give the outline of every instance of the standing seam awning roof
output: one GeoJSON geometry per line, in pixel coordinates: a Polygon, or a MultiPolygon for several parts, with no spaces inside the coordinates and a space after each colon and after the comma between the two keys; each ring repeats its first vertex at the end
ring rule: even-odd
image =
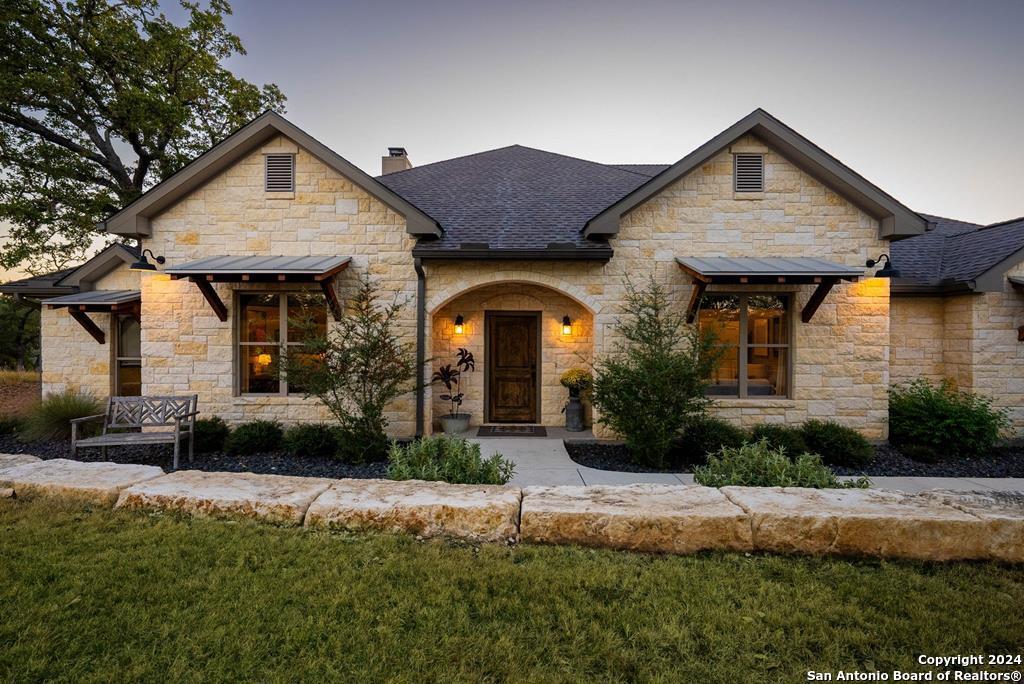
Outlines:
{"type": "Polygon", "coordinates": [[[284,256],[213,256],[170,268],[165,269],[166,273],[177,276],[265,274],[309,275],[314,276],[324,274],[343,266],[351,261],[351,257],[343,256],[306,256],[302,257],[284,256]]]}
{"type": "Polygon", "coordinates": [[[684,268],[708,277],[777,276],[856,278],[864,275],[863,269],[856,268],[814,257],[678,257],[677,262],[684,268]]]}
{"type": "Polygon", "coordinates": [[[71,306],[112,306],[134,302],[141,301],[141,292],[137,290],[94,290],[57,297],[46,300],[46,305],[50,307],[71,306]]]}

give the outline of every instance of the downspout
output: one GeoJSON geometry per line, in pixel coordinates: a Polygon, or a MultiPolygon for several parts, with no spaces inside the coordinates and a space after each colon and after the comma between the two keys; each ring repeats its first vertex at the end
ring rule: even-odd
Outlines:
{"type": "Polygon", "coordinates": [[[426,361],[425,356],[425,326],[426,304],[426,280],[421,258],[416,257],[413,264],[417,275],[416,329],[416,365],[417,369],[416,384],[416,437],[424,436],[425,399],[424,366],[426,361]]]}

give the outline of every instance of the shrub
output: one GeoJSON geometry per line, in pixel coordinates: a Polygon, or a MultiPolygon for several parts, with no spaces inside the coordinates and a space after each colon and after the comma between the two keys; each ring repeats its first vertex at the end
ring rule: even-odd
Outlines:
{"type": "Polygon", "coordinates": [[[686,421],[682,434],[673,444],[674,461],[678,463],[703,463],[707,455],[717,452],[726,447],[737,448],[747,441],[748,435],[746,431],[722,419],[710,416],[695,416],[686,421]]]}
{"type": "Polygon", "coordinates": [[[709,455],[706,465],[695,467],[694,478],[698,484],[715,487],[734,486],[832,488],[867,488],[870,483],[865,477],[852,481],[839,481],[835,475],[816,454],[802,453],[791,459],[781,447],[772,447],[765,439],[737,447],[724,448],[716,454],[709,455]]]}
{"type": "Polygon", "coordinates": [[[624,438],[632,458],[640,464],[663,468],[673,442],[679,435],[688,417],[703,412],[708,400],[705,395],[707,380],[721,353],[712,336],[685,322],[685,313],[671,304],[667,291],[652,278],[645,289],[639,291],[627,280],[624,316],[616,324],[616,338],[623,340],[617,343],[612,353],[596,363],[592,402],[600,413],[599,421],[624,438]]]}
{"type": "Polygon", "coordinates": [[[333,428],[337,445],[336,456],[341,461],[354,464],[381,461],[387,458],[389,450],[389,444],[387,436],[370,426],[358,423],[354,423],[346,426],[338,426],[333,428]]]}
{"type": "MultiPolygon", "coordinates": [[[[28,441],[51,439],[70,439],[72,419],[104,413],[104,406],[94,395],[85,392],[65,391],[65,392],[50,394],[31,408],[24,422],[20,437],[28,441]]],[[[92,434],[102,426],[100,421],[84,423],[79,426],[79,435],[92,434]]]]}
{"type": "Polygon", "coordinates": [[[417,370],[414,346],[398,330],[404,303],[396,299],[389,303],[382,303],[380,286],[368,276],[362,276],[349,303],[347,315],[327,330],[315,323],[316,318],[309,312],[296,318],[296,338],[303,344],[289,346],[284,359],[284,369],[290,385],[303,388],[304,396],[317,398],[326,406],[345,434],[346,441],[342,443],[348,460],[371,460],[383,457],[387,450],[385,407],[390,403],[413,388],[417,370]]]}
{"type": "Polygon", "coordinates": [[[497,453],[485,459],[481,457],[481,449],[479,443],[472,443],[462,438],[445,435],[437,435],[424,438],[406,445],[392,444],[389,454],[388,476],[394,480],[407,480],[412,479],[441,481],[463,484],[507,484],[514,472],[514,466],[497,453]]]}
{"type": "Polygon", "coordinates": [[[771,447],[784,449],[785,453],[791,456],[795,456],[810,451],[807,445],[800,428],[768,423],[763,423],[754,427],[751,433],[751,439],[755,442],[765,440],[771,447]]]}
{"type": "Polygon", "coordinates": [[[223,451],[225,442],[231,431],[229,426],[218,416],[213,417],[196,420],[194,431],[195,444],[194,448],[196,453],[210,453],[223,451]]]}
{"type": "Polygon", "coordinates": [[[23,419],[16,416],[0,416],[0,435],[9,435],[16,434],[22,427],[23,419]]]}
{"type": "Polygon", "coordinates": [[[821,456],[826,464],[852,467],[862,467],[868,465],[874,458],[874,449],[864,436],[855,430],[832,421],[808,420],[801,427],[801,433],[808,450],[821,456]]]}
{"type": "Polygon", "coordinates": [[[285,450],[292,455],[302,457],[325,457],[334,456],[338,449],[338,429],[324,424],[301,424],[289,427],[284,434],[283,441],[285,450]]]}
{"type": "Polygon", "coordinates": [[[275,451],[280,448],[283,434],[281,424],[275,421],[256,420],[238,425],[227,437],[225,441],[225,449],[229,454],[242,455],[275,451]]]}
{"type": "Polygon", "coordinates": [[[1010,424],[1006,410],[993,408],[989,399],[972,392],[957,390],[947,379],[936,385],[919,378],[912,382],[890,388],[889,397],[890,441],[909,457],[921,460],[934,461],[945,455],[954,458],[975,458],[989,454],[1010,424]]]}

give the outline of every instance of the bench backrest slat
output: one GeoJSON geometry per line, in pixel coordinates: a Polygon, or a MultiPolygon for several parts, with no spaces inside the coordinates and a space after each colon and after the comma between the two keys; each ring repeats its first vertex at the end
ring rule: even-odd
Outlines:
{"type": "Polygon", "coordinates": [[[112,428],[163,426],[173,425],[176,417],[181,417],[196,411],[198,395],[189,396],[137,396],[127,397],[115,396],[109,398],[106,415],[107,427],[112,428]]]}

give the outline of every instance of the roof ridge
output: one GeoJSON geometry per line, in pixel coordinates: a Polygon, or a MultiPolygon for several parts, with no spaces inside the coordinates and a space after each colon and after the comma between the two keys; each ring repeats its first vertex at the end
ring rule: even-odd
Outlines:
{"type": "Polygon", "coordinates": [[[1018,217],[1002,221],[981,226],[981,229],[985,229],[1003,226],[1019,222],[1024,221],[1024,216],[1020,216],[1018,217]]]}
{"type": "Polygon", "coordinates": [[[410,172],[453,161],[471,158],[503,150],[519,147],[526,147],[518,144],[511,144],[504,146],[443,159],[402,170],[380,175],[375,177],[378,180],[382,178],[393,177],[410,172]]]}

